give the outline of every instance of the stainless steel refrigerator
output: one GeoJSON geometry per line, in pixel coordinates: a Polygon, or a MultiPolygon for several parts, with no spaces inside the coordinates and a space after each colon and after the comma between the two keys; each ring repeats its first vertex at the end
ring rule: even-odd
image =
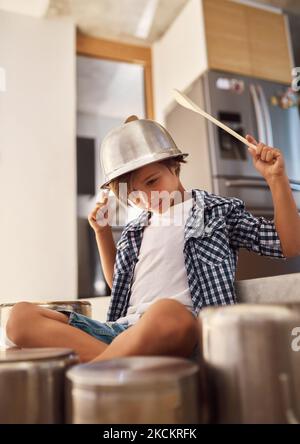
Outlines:
{"type": "MultiPolygon", "coordinates": [[[[243,76],[213,71],[208,71],[194,82],[186,92],[191,99],[209,113],[242,135],[251,134],[258,140],[272,146],[280,148],[284,155],[287,173],[300,212],[300,125],[299,110],[297,106],[291,106],[291,91],[288,91],[288,86],[243,76]]],[[[176,141],[178,136],[181,150],[190,150],[191,140],[188,146],[183,145],[193,133],[193,144],[195,148],[203,149],[203,144],[207,144],[209,159],[208,165],[212,191],[216,194],[231,197],[239,197],[245,201],[247,209],[255,216],[261,216],[271,220],[274,216],[272,198],[267,184],[253,166],[252,159],[244,145],[220,128],[206,121],[204,135],[202,117],[189,115],[186,119],[186,111],[174,103],[165,116],[166,125],[176,141]]],[[[237,273],[237,279],[243,279],[268,276],[296,272],[300,272],[300,257],[289,259],[285,261],[260,256],[244,249],[240,249],[237,273]]]]}

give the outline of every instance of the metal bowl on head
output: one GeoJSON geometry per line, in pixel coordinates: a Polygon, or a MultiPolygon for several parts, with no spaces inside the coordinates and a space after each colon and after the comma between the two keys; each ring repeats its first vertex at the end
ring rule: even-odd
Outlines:
{"type": "Polygon", "coordinates": [[[183,153],[179,150],[171,136],[165,128],[157,122],[147,119],[136,119],[115,128],[108,133],[101,144],[100,162],[104,175],[104,182],[100,188],[106,188],[113,179],[151,163],[169,158],[181,156],[186,157],[189,153],[183,153]]]}

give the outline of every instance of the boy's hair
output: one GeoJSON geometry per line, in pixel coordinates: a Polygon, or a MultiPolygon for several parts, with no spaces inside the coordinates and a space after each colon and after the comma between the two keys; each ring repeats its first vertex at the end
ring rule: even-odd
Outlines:
{"type": "MultiPolygon", "coordinates": [[[[121,183],[125,183],[127,184],[127,188],[128,194],[126,195],[129,195],[132,190],[131,181],[134,171],[124,174],[117,178],[111,181],[108,185],[109,187],[113,192],[119,200],[121,200],[119,194],[119,184],[121,183]]],[[[175,167],[175,172],[176,176],[180,177],[181,163],[187,163],[187,161],[182,157],[184,156],[179,156],[175,158],[168,158],[158,162],[162,164],[163,164],[169,169],[175,167]]]]}
{"type": "MultiPolygon", "coordinates": [[[[117,178],[112,180],[108,185],[109,187],[120,201],[122,200],[119,194],[119,183],[127,183],[127,197],[131,193],[132,189],[131,181],[134,171],[131,172],[126,173],[117,178]]],[[[175,158],[168,158],[158,162],[165,165],[169,169],[175,167],[175,173],[179,178],[181,167],[181,163],[187,163],[183,156],[179,156],[175,158]]],[[[139,120],[136,115],[130,115],[124,122],[125,124],[132,121],[139,120]]],[[[128,202],[124,202],[125,204],[128,202]]]]}

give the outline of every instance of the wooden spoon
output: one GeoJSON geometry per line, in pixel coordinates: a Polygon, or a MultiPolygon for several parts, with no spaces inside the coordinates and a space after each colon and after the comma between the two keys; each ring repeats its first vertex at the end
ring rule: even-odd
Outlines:
{"type": "Polygon", "coordinates": [[[199,107],[188,97],[183,93],[176,89],[174,89],[174,96],[176,101],[181,105],[186,108],[198,113],[213,123],[221,128],[246,145],[256,150],[258,148],[253,144],[251,143],[245,138],[230,128],[213,117],[207,113],[199,107]]]}

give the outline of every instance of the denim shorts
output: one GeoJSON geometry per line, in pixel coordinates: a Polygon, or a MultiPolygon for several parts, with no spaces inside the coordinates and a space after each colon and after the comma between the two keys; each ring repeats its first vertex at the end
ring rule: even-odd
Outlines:
{"type": "MultiPolygon", "coordinates": [[[[113,321],[101,322],[93,319],[84,315],[74,312],[61,309],[56,310],[67,315],[69,320],[68,321],[69,325],[80,329],[106,344],[110,344],[117,336],[131,326],[133,324],[123,323],[118,323],[113,321]]],[[[196,344],[191,354],[188,358],[189,359],[195,362],[199,362],[200,355],[199,344],[196,344]]]]}
{"type": "Polygon", "coordinates": [[[68,323],[72,326],[80,329],[106,344],[110,344],[114,338],[131,326],[132,325],[127,323],[107,322],[102,322],[98,321],[86,316],[75,312],[64,310],[56,310],[63,313],[67,315],[69,319],[68,323]]]}

